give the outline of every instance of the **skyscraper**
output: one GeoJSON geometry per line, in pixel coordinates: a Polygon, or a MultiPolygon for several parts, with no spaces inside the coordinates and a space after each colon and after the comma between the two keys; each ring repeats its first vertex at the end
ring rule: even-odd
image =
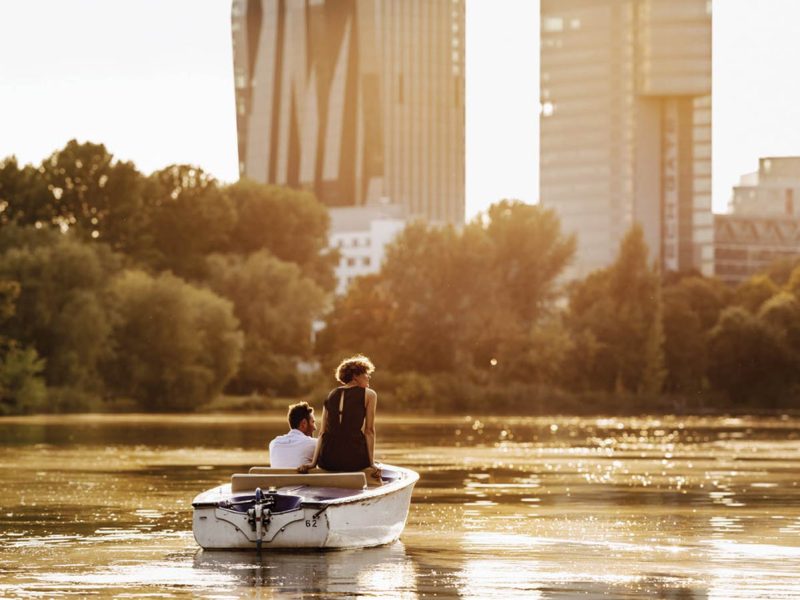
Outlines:
{"type": "Polygon", "coordinates": [[[379,202],[401,204],[410,218],[421,217],[432,222],[464,223],[464,0],[233,0],[232,17],[240,174],[256,181],[310,189],[328,206],[353,206],[379,202]]]}
{"type": "Polygon", "coordinates": [[[541,0],[541,102],[540,197],[543,204],[556,210],[566,231],[578,234],[578,250],[573,275],[580,276],[611,263],[626,232],[636,220],[642,225],[652,256],[667,270],[697,269],[707,275],[713,274],[713,223],[711,198],[711,0],[541,0]]]}

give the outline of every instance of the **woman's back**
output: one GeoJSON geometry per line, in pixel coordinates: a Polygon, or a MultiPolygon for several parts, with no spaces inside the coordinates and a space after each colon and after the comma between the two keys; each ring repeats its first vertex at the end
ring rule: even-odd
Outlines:
{"type": "Polygon", "coordinates": [[[332,471],[353,471],[365,469],[371,464],[368,453],[366,439],[362,430],[366,415],[366,388],[358,386],[336,388],[330,392],[324,403],[327,420],[325,424],[325,431],[322,436],[319,463],[320,468],[332,471]]]}

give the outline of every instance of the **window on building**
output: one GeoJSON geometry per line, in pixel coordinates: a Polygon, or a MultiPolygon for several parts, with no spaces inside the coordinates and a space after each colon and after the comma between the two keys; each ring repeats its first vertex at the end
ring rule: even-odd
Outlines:
{"type": "Polygon", "coordinates": [[[371,260],[370,257],[367,256],[362,258],[362,262],[363,266],[368,266],[371,264],[371,260]]]}
{"type": "Polygon", "coordinates": [[[564,30],[564,22],[563,18],[559,17],[545,17],[542,21],[542,30],[546,32],[559,32],[564,30]]]}
{"type": "Polygon", "coordinates": [[[356,259],[353,257],[349,257],[351,258],[347,258],[347,265],[353,267],[351,266],[355,266],[356,262],[356,259]]]}

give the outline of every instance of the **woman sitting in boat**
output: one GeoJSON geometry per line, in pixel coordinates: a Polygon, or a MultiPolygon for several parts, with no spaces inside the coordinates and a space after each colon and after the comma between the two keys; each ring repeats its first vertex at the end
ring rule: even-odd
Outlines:
{"type": "Polygon", "coordinates": [[[335,372],[336,378],[342,385],[332,390],[328,395],[323,406],[322,420],[316,448],[312,462],[298,468],[298,472],[305,473],[317,466],[327,471],[348,472],[366,470],[368,476],[380,481],[380,469],[374,464],[375,430],[375,416],[377,400],[377,393],[369,387],[370,376],[375,367],[368,358],[362,355],[358,355],[342,360],[335,372]]]}

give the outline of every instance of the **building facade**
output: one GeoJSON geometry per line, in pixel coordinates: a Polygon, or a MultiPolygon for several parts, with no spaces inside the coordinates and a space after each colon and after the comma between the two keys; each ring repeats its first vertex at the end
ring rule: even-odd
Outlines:
{"type": "Polygon", "coordinates": [[[797,202],[800,197],[800,157],[767,157],[759,159],[759,171],[741,177],[740,184],[734,187],[730,205],[731,214],[715,214],[715,275],[728,284],[737,285],[754,275],[767,270],[774,262],[785,259],[800,259],[800,207],[797,202]]]}
{"type": "Polygon", "coordinates": [[[766,157],[759,159],[759,168],[757,172],[743,176],[739,185],[734,187],[731,202],[731,212],[740,215],[781,215],[789,217],[800,217],[800,157],[766,157]]]}
{"type": "Polygon", "coordinates": [[[572,276],[583,276],[614,261],[622,238],[635,221],[642,225],[652,256],[666,270],[696,269],[707,275],[713,274],[713,221],[711,201],[711,2],[707,0],[541,0],[541,72],[540,201],[558,213],[566,232],[578,234],[578,250],[572,276]]]}
{"type": "Polygon", "coordinates": [[[328,244],[339,251],[340,260],[334,271],[337,282],[336,293],[343,295],[354,278],[361,276],[379,272],[388,245],[406,226],[405,212],[400,205],[372,205],[360,207],[342,207],[330,209],[331,223],[331,230],[328,244]]]}
{"type": "Polygon", "coordinates": [[[233,0],[232,17],[240,175],[259,182],[309,189],[327,206],[358,206],[390,200],[403,206],[409,216],[435,223],[464,224],[464,0],[233,0]]]}
{"type": "Polygon", "coordinates": [[[765,271],[774,263],[783,259],[800,259],[800,217],[777,215],[740,214],[716,214],[715,219],[715,276],[729,285],[738,285],[754,275],[765,271]]]}

